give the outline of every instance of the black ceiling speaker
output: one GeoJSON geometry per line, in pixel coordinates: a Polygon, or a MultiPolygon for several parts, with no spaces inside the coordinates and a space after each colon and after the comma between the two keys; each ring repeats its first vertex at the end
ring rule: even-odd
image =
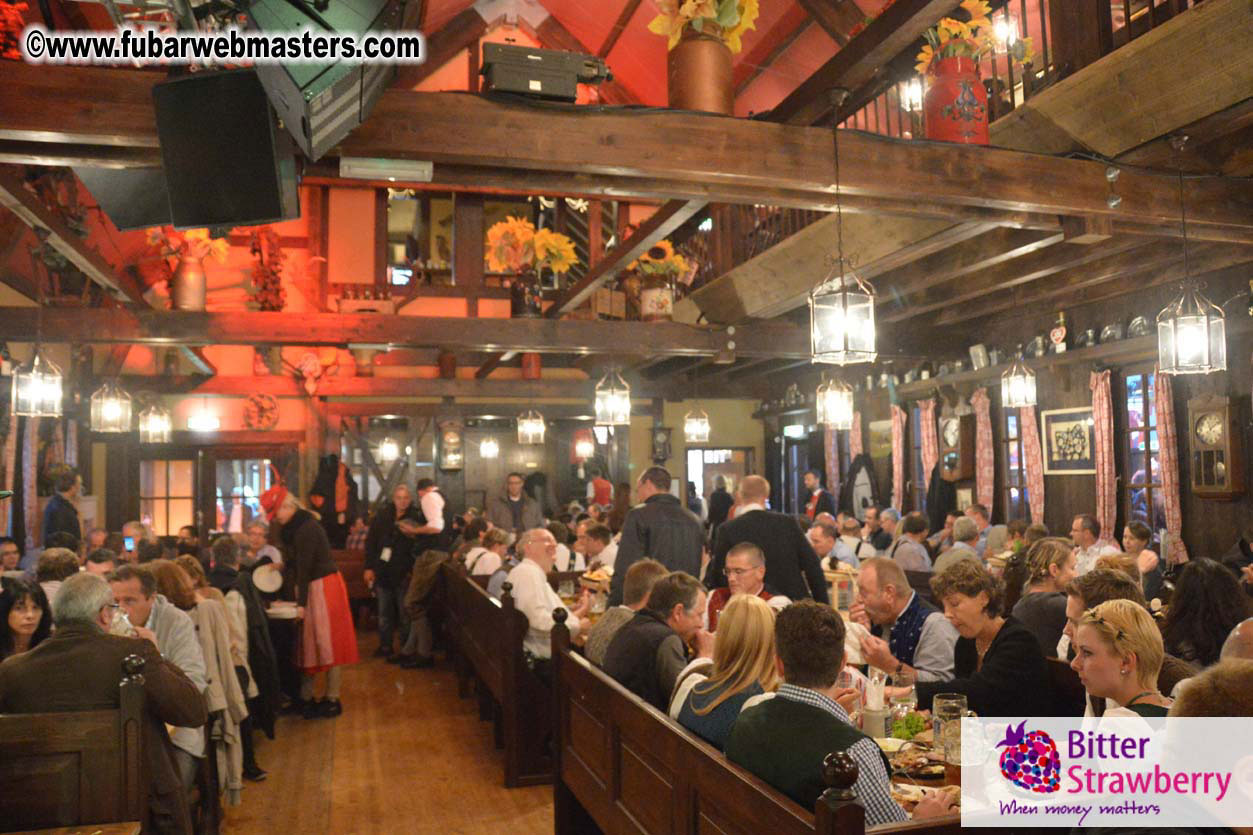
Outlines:
{"type": "Polygon", "coordinates": [[[153,95],[172,225],[178,228],[219,227],[260,224],[299,217],[298,183],[294,147],[280,124],[253,69],[222,72],[189,74],[154,86],[153,95]]]}
{"type": "Polygon", "coordinates": [[[170,208],[164,171],[160,167],[119,169],[77,166],[73,170],[99,204],[101,208],[119,230],[139,229],[170,224],[170,208]]]}

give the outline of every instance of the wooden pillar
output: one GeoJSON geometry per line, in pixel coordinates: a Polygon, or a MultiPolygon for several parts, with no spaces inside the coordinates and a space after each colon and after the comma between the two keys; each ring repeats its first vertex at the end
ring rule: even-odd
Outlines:
{"type": "Polygon", "coordinates": [[[588,210],[588,234],[589,268],[596,265],[603,256],[603,234],[602,230],[603,210],[601,201],[591,201],[588,210]]]}
{"type": "Polygon", "coordinates": [[[454,285],[463,289],[466,294],[467,316],[478,317],[478,296],[484,281],[484,199],[482,194],[456,193],[453,197],[454,204],[453,217],[453,251],[452,272],[454,285]]]}
{"type": "Polygon", "coordinates": [[[326,261],[329,225],[328,221],[329,203],[327,186],[314,186],[309,188],[306,197],[306,211],[309,217],[307,229],[309,262],[316,282],[318,310],[327,310],[328,285],[326,261]]]}
{"type": "Polygon", "coordinates": [[[477,93],[480,88],[480,57],[478,40],[467,47],[468,65],[468,69],[467,88],[470,93],[477,93]]]}
{"type": "Polygon", "coordinates": [[[388,266],[390,262],[390,255],[388,241],[388,189],[376,189],[374,202],[375,216],[374,230],[375,234],[374,284],[378,286],[386,286],[388,282],[388,266]]]}

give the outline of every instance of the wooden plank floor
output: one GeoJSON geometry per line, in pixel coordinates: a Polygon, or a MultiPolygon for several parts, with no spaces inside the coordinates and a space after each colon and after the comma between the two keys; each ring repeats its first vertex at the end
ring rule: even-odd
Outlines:
{"type": "Polygon", "coordinates": [[[432,670],[402,670],[370,656],[377,642],[371,635],[361,639],[362,662],[345,670],[343,686],[344,715],[332,720],[280,719],[274,742],[258,734],[258,759],[270,777],[261,784],[245,783],[242,805],[227,809],[224,832],[264,835],[315,835],[421,833],[445,835],[506,831],[513,835],[549,835],[553,830],[551,787],[504,789],[502,755],[493,746],[490,722],[480,722],[475,698],[457,699],[455,676],[444,662],[432,670]]]}

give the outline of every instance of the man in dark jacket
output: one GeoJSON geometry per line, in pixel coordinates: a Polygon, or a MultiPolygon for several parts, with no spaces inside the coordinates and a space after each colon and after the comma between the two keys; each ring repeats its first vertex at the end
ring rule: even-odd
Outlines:
{"type": "Polygon", "coordinates": [[[408,486],[402,483],[394,488],[391,502],[380,508],[370,526],[366,541],[366,558],[363,576],[367,584],[373,587],[377,598],[380,644],[375,656],[391,659],[393,655],[393,637],[398,627],[403,641],[408,633],[408,619],[403,606],[403,596],[407,587],[407,578],[414,564],[414,544],[416,536],[423,523],[419,509],[413,505],[412,495],[408,486]]]}
{"type": "Polygon", "coordinates": [[[805,516],[809,522],[813,522],[818,514],[826,512],[834,516],[837,511],[833,496],[823,488],[819,472],[813,468],[804,473],[803,482],[808,494],[805,505],[805,516]]]}
{"type": "Polygon", "coordinates": [[[52,546],[51,537],[60,532],[67,533],[73,536],[76,542],[82,539],[82,532],[78,513],[75,503],[81,491],[82,485],[81,477],[73,470],[62,473],[56,477],[53,485],[55,494],[45,507],[41,531],[44,545],[52,546]]]}
{"type": "Polygon", "coordinates": [[[647,604],[617,631],[605,652],[603,671],[637,695],[662,711],[668,710],[670,697],[679,674],[690,660],[688,645],[695,644],[700,657],[712,658],[713,635],[702,628],[707,598],[705,591],[696,578],[683,572],[673,572],[656,580],[650,592],[647,604]]]}
{"type": "Polygon", "coordinates": [[[711,532],[715,532],[719,525],[726,521],[727,516],[734,503],[734,499],[726,487],[726,479],[720,475],[715,477],[713,490],[708,499],[708,524],[711,532]]]}
{"type": "Polygon", "coordinates": [[[699,575],[704,544],[704,528],[696,516],[682,507],[678,498],[670,494],[671,476],[665,468],[654,466],[644,471],[637,484],[637,495],[641,503],[630,510],[625,518],[610,588],[609,605],[620,605],[623,600],[623,589],[626,573],[632,564],[643,557],[655,559],[672,571],[685,571],[694,577],[699,575]]]}
{"type": "Polygon", "coordinates": [[[724,574],[726,557],[731,548],[742,542],[752,542],[765,554],[766,571],[764,581],[771,589],[795,601],[811,597],[821,603],[829,603],[827,585],[818,556],[793,517],[764,509],[771,490],[769,482],[761,476],[746,476],[740,486],[742,505],[736,518],[720,526],[715,541],[713,556],[705,574],[705,585],[711,589],[728,585],[724,574]]]}
{"type": "Polygon", "coordinates": [[[119,683],[124,674],[122,661],[133,654],[145,661],[142,672],[145,697],[142,750],[144,757],[148,816],[143,832],[191,834],[192,830],[186,799],[175,765],[166,724],[182,727],[201,727],[207,720],[205,700],[192,682],[176,665],[162,658],[155,644],[144,639],[107,634],[114,613],[112,593],[106,581],[93,574],[82,572],[65,581],[55,599],[55,633],[32,650],[8,658],[0,667],[0,713],[44,713],[118,709],[120,702],[119,683]]]}

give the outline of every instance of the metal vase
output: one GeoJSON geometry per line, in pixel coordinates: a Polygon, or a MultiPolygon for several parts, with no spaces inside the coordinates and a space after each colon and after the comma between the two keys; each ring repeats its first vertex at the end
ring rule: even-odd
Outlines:
{"type": "Polygon", "coordinates": [[[170,280],[171,298],[171,306],[173,310],[194,311],[204,311],[206,307],[207,278],[203,266],[202,259],[184,255],[180,260],[170,280]]]}
{"type": "Polygon", "coordinates": [[[734,115],[734,94],[731,52],[721,38],[699,33],[688,28],[680,41],[668,54],[668,99],[670,108],[734,115]]]}

